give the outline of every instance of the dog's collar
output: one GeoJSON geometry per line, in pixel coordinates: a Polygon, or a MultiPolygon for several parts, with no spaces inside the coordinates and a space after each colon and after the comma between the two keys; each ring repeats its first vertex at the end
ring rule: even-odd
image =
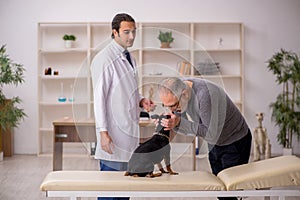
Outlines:
{"type": "Polygon", "coordinates": [[[161,133],[155,133],[158,135],[165,137],[169,140],[169,136],[166,135],[161,133]]]}

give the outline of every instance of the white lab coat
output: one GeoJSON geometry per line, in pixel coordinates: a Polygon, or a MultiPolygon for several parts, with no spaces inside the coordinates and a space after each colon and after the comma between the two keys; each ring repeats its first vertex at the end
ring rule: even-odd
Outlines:
{"type": "Polygon", "coordinates": [[[139,102],[143,98],[139,95],[138,88],[138,79],[135,59],[131,56],[134,69],[128,62],[124,54],[124,49],[112,39],[112,42],[96,55],[93,60],[91,67],[94,95],[94,109],[96,129],[97,141],[95,156],[96,159],[103,159],[105,160],[127,162],[129,160],[132,153],[139,143],[139,111],[140,113],[139,102]],[[113,154],[108,154],[101,149],[100,142],[100,131],[107,131],[112,139],[114,145],[113,154]]]}

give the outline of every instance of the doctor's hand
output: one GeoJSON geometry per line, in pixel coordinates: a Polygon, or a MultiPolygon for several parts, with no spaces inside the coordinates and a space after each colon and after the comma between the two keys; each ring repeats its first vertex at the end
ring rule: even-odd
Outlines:
{"type": "Polygon", "coordinates": [[[147,98],[143,98],[140,102],[140,107],[142,107],[148,112],[153,111],[155,109],[156,105],[154,105],[153,101],[147,98]]]}
{"type": "Polygon", "coordinates": [[[112,147],[113,147],[113,143],[112,140],[107,131],[104,131],[100,132],[101,137],[100,141],[102,150],[103,150],[108,153],[111,154],[113,154],[112,147]]]}

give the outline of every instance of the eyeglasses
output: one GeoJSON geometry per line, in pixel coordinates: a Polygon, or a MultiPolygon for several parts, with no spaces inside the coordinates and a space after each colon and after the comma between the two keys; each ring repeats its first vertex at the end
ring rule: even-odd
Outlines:
{"type": "Polygon", "coordinates": [[[172,111],[176,110],[178,107],[181,100],[182,94],[181,92],[181,95],[179,97],[177,102],[171,105],[167,106],[163,104],[162,103],[162,107],[167,108],[172,111]]]}

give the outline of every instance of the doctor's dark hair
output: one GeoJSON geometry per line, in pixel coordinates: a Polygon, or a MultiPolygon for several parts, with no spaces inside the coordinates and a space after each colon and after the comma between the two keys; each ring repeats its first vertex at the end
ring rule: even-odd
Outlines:
{"type": "MultiPolygon", "coordinates": [[[[120,25],[122,21],[133,22],[135,23],[135,20],[129,15],[125,13],[121,13],[117,14],[113,19],[112,22],[111,26],[112,24],[112,30],[116,29],[115,30],[119,33],[119,31],[120,25]]],[[[114,39],[114,36],[113,31],[112,31],[111,38],[114,39]]]]}
{"type": "Polygon", "coordinates": [[[187,86],[181,79],[174,77],[170,78],[168,78],[163,80],[159,85],[158,88],[160,93],[165,94],[170,93],[168,92],[174,93],[172,94],[178,97],[182,94],[183,90],[187,89],[187,86]]]}

